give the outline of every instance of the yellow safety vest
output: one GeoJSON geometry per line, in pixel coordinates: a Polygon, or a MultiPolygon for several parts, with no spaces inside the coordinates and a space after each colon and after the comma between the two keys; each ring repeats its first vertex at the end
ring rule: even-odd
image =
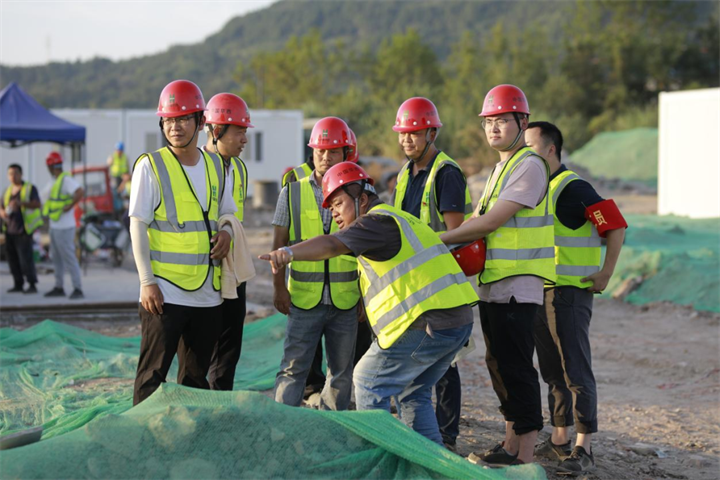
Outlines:
{"type": "Polygon", "coordinates": [[[290,179],[294,176],[295,180],[292,181],[298,181],[309,176],[312,173],[313,169],[308,163],[304,163],[294,168],[283,176],[282,183],[283,187],[290,183],[290,179]]]}
{"type": "Polygon", "coordinates": [[[476,291],[436,233],[414,216],[393,206],[382,204],[371,208],[368,215],[386,215],[394,219],[398,225],[402,239],[401,248],[395,257],[386,261],[375,261],[362,256],[358,257],[358,263],[361,271],[360,284],[368,320],[381,348],[390,348],[420,315],[431,310],[446,309],[478,303],[476,291]]]}
{"type": "MultiPolygon", "coordinates": [[[[29,235],[33,233],[38,228],[43,224],[42,216],[40,209],[29,209],[25,207],[21,207],[21,212],[23,219],[25,231],[29,235]]],[[[21,202],[29,202],[32,189],[32,184],[24,181],[20,193],[21,202]]],[[[4,195],[4,205],[6,210],[12,195],[12,185],[9,186],[4,195]]],[[[8,228],[4,223],[3,229],[4,231],[8,228]]]]}
{"type": "Polygon", "coordinates": [[[63,213],[64,207],[73,204],[73,195],[62,194],[62,185],[65,178],[70,175],[66,172],[61,172],[56,179],[52,187],[48,201],[44,203],[43,211],[43,215],[48,217],[54,221],[58,221],[63,213]]]}
{"type": "Polygon", "coordinates": [[[244,206],[247,195],[247,169],[244,163],[240,158],[232,157],[231,161],[234,166],[233,172],[233,190],[232,194],[237,208],[235,215],[238,220],[242,222],[244,218],[244,206]]]}
{"type": "Polygon", "coordinates": [[[112,163],[110,169],[110,175],[113,177],[120,177],[124,174],[128,174],[128,166],[127,157],[125,153],[119,155],[115,151],[112,156],[112,163]]]}
{"type": "MultiPolygon", "coordinates": [[[[439,234],[445,233],[447,230],[443,215],[438,209],[438,204],[435,180],[440,169],[446,166],[452,166],[458,169],[464,175],[460,166],[451,158],[441,151],[434,160],[432,167],[426,178],[425,186],[423,191],[420,212],[420,220],[424,223],[429,225],[433,230],[439,234]]],[[[410,170],[412,167],[412,162],[408,161],[403,167],[398,176],[397,186],[395,190],[394,206],[399,209],[402,209],[402,203],[409,184],[410,170]]],[[[466,182],[465,191],[465,214],[464,219],[466,220],[472,216],[472,202],[466,182]]]]}
{"type": "MultiPolygon", "coordinates": [[[[487,250],[485,268],[478,280],[479,284],[489,284],[511,276],[531,275],[540,277],[553,284],[556,278],[554,244],[554,206],[550,200],[550,196],[546,194],[542,201],[533,209],[523,208],[498,229],[485,238],[487,250]]],[[[505,164],[494,185],[490,188],[491,175],[480,202],[482,214],[490,210],[497,201],[500,194],[505,187],[511,175],[520,164],[532,155],[541,158],[538,154],[528,147],[524,147],[516,152],[505,164]]],[[[547,171],[549,179],[549,168],[543,159],[547,171]]]]}
{"type": "Polygon", "coordinates": [[[205,166],[206,178],[207,212],[203,210],[195,192],[185,173],[181,164],[168,148],[165,147],[155,152],[146,154],[157,178],[162,198],[148,229],[151,265],[155,276],[161,278],[186,291],[196,291],[202,287],[208,275],[212,269],[214,291],[219,291],[221,287],[220,278],[221,270],[219,261],[213,261],[210,257],[211,244],[209,239],[217,233],[217,224],[219,213],[219,202],[222,197],[224,173],[222,161],[217,155],[202,152],[202,161],[205,166]]]}
{"type": "MultiPolygon", "coordinates": [[[[592,285],[592,282],[579,282],[583,278],[600,271],[602,253],[601,248],[601,240],[596,228],[590,221],[586,221],[580,228],[573,230],[565,226],[555,216],[554,220],[555,242],[555,258],[557,278],[555,286],[574,286],[580,288],[586,288],[592,285]]],[[[570,182],[581,179],[575,172],[568,170],[556,176],[550,183],[550,191],[553,205],[556,211],[558,198],[564,189],[570,182]]]]}
{"type": "MultiPolygon", "coordinates": [[[[349,310],[356,306],[360,298],[358,282],[357,260],[353,256],[343,255],[324,261],[293,261],[290,266],[289,284],[288,288],[291,296],[291,302],[298,308],[306,310],[314,308],[321,302],[325,283],[329,283],[330,294],[333,305],[340,310],[349,310]]],[[[337,225],[333,220],[329,232],[325,232],[320,209],[317,202],[308,176],[297,182],[292,182],[288,185],[290,218],[289,237],[290,245],[329,233],[338,231],[337,225]]]]}

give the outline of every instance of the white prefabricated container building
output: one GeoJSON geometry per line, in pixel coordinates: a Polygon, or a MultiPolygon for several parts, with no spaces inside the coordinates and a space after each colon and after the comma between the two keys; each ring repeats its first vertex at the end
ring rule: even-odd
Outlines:
{"type": "Polygon", "coordinates": [[[696,218],[707,218],[720,217],[720,88],[659,93],[659,160],[658,183],[658,214],[662,215],[671,214],[696,218]]]}
{"type": "MultiPolygon", "coordinates": [[[[105,165],[108,157],[114,150],[118,141],[123,141],[130,165],[143,153],[156,150],[164,145],[155,110],[108,110],[54,109],[52,113],[70,122],[85,126],[87,131],[84,153],[88,165],[105,165]]],[[[255,181],[276,181],[280,183],[283,172],[287,167],[293,167],[303,162],[304,151],[303,130],[303,113],[298,110],[253,110],[251,120],[255,128],[248,129],[248,144],[241,156],[247,166],[249,179],[248,195],[252,197],[255,181]]],[[[35,143],[18,148],[0,147],[0,157],[3,173],[0,177],[0,192],[4,192],[9,183],[5,171],[8,165],[16,163],[22,166],[25,179],[36,185],[41,192],[51,180],[45,164],[45,158],[51,150],[59,150],[67,162],[65,169],[69,171],[70,148],[60,148],[54,143],[35,143]]],[[[206,136],[203,131],[199,136],[199,147],[206,144],[206,136]]]]}

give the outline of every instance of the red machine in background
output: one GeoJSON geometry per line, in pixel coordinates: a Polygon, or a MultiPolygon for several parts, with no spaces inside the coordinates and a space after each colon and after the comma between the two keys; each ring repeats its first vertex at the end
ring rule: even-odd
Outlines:
{"type": "Polygon", "coordinates": [[[70,173],[82,184],[86,184],[85,197],[76,206],[74,212],[83,254],[81,258],[87,259],[87,255],[99,249],[109,251],[113,265],[118,267],[122,264],[129,241],[129,234],[125,226],[122,222],[125,210],[123,202],[118,193],[113,191],[113,183],[107,166],[75,167],[70,173]]]}

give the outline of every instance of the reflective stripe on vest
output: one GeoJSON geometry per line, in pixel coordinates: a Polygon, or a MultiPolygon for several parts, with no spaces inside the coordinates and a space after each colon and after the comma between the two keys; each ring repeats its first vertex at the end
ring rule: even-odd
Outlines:
{"type": "MultiPolygon", "coordinates": [[[[596,228],[592,223],[586,220],[580,228],[573,230],[562,224],[555,215],[554,221],[555,241],[555,258],[557,278],[555,286],[574,286],[580,288],[586,288],[592,285],[591,281],[582,283],[580,280],[599,271],[602,257],[601,240],[596,228]]],[[[582,179],[575,173],[567,169],[555,177],[550,184],[550,190],[555,210],[557,210],[557,202],[563,190],[573,181],[582,179]]]]}
{"type": "Polygon", "coordinates": [[[127,157],[124,153],[119,155],[115,152],[112,157],[112,163],[110,169],[110,175],[113,177],[120,177],[124,174],[128,174],[128,166],[127,157]]]}
{"type": "Polygon", "coordinates": [[[368,320],[381,348],[390,348],[420,315],[428,311],[474,304],[479,300],[474,289],[446,247],[439,239],[438,235],[414,216],[388,205],[378,205],[370,210],[367,214],[386,215],[394,219],[400,230],[402,241],[400,250],[395,257],[386,261],[376,261],[360,256],[358,262],[362,273],[360,282],[368,320]]]}
{"type": "Polygon", "coordinates": [[[73,195],[62,194],[62,185],[65,178],[70,175],[66,172],[61,172],[54,182],[50,194],[50,198],[45,203],[43,210],[43,215],[48,217],[54,221],[58,221],[63,213],[63,209],[67,206],[71,205],[73,201],[73,195]]]}
{"type": "Polygon", "coordinates": [[[292,181],[298,181],[309,176],[313,170],[311,166],[307,162],[294,168],[283,176],[282,182],[282,186],[285,187],[289,183],[291,183],[290,179],[294,176],[295,180],[292,181]]]}
{"type": "Polygon", "coordinates": [[[236,157],[232,157],[231,161],[233,165],[233,197],[237,210],[235,214],[236,218],[241,222],[244,220],[244,206],[247,195],[247,169],[243,161],[236,157]]]}
{"type": "MultiPolygon", "coordinates": [[[[340,310],[348,310],[356,306],[360,298],[358,282],[357,260],[352,256],[342,255],[325,261],[293,261],[290,265],[289,288],[292,304],[298,308],[308,310],[317,306],[322,300],[324,286],[327,278],[332,304],[340,310]]],[[[335,233],[338,229],[337,224],[332,220],[329,232],[325,232],[320,208],[317,203],[309,176],[297,182],[291,182],[288,186],[288,196],[290,216],[289,239],[291,245],[328,233],[335,233]]]]}
{"type": "MultiPolygon", "coordinates": [[[[487,248],[485,269],[477,282],[483,284],[492,283],[511,276],[530,275],[541,277],[549,283],[553,283],[555,279],[554,206],[551,200],[549,191],[534,209],[524,208],[519,211],[502,226],[486,237],[487,248]]],[[[507,184],[511,175],[520,164],[532,155],[539,156],[528,147],[519,150],[505,164],[501,172],[493,185],[487,184],[481,200],[479,212],[483,214],[490,210],[507,184]]],[[[548,165],[544,162],[549,179],[549,170],[548,165]]]]}
{"type": "MultiPolygon", "coordinates": [[[[447,165],[456,168],[464,175],[459,165],[442,151],[440,151],[434,161],[431,169],[426,178],[422,198],[419,217],[422,222],[430,226],[433,230],[439,234],[444,233],[447,229],[443,214],[439,211],[436,190],[436,184],[435,180],[440,170],[447,165]]],[[[409,161],[403,167],[398,176],[397,185],[395,190],[394,203],[395,208],[402,209],[402,204],[409,185],[410,169],[413,163],[409,161]]],[[[471,197],[466,182],[465,187],[465,205],[464,220],[470,218],[473,210],[471,197]]]]}
{"type": "Polygon", "coordinates": [[[151,264],[154,275],[165,280],[186,291],[194,291],[201,288],[211,271],[213,276],[213,287],[216,291],[220,290],[220,262],[210,259],[210,238],[217,233],[217,225],[224,175],[222,161],[218,156],[203,151],[201,161],[205,167],[206,197],[207,211],[203,211],[195,191],[182,166],[169,149],[166,147],[147,155],[158,181],[162,198],[160,204],[155,211],[155,218],[150,224],[148,230],[151,264]]]}
{"type": "MultiPolygon", "coordinates": [[[[31,209],[21,206],[21,211],[24,227],[27,234],[31,234],[44,223],[42,219],[41,209],[31,209]]],[[[32,184],[24,181],[20,191],[20,200],[25,203],[30,202],[30,197],[32,189],[32,184]]],[[[12,185],[10,185],[4,195],[4,205],[7,210],[12,194],[12,185]]],[[[7,230],[6,222],[3,222],[3,231],[7,230]]]]}

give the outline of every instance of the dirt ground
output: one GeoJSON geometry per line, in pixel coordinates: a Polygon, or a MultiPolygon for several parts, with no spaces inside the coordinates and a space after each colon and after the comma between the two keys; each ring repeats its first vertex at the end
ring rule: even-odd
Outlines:
{"type": "MultiPolygon", "coordinates": [[[[720,316],[665,303],[642,306],[635,306],[612,300],[597,300],[595,306],[591,332],[595,375],[598,382],[600,432],[593,437],[593,449],[597,464],[596,472],[577,478],[616,479],[673,479],[712,480],[720,478],[720,371],[719,338],[720,316]]],[[[484,361],[484,348],[480,327],[476,322],[475,335],[477,350],[459,364],[463,383],[463,408],[457,454],[466,456],[474,451],[491,447],[503,437],[504,426],[484,361]]],[[[271,276],[268,265],[258,260],[256,264],[259,275],[248,284],[248,301],[264,307],[249,313],[248,322],[273,313],[271,276]]],[[[109,335],[126,336],[139,335],[139,325],[134,321],[109,322],[77,321],[73,324],[109,335]]],[[[269,251],[271,243],[271,229],[247,229],[252,251],[257,254],[269,251]]],[[[542,462],[550,479],[568,477],[557,476],[554,462],[542,462]]],[[[543,440],[550,432],[549,425],[540,435],[543,440]]],[[[545,405],[546,424],[549,416],[545,405]]],[[[544,396],[548,391],[543,383],[544,396]]]]}

